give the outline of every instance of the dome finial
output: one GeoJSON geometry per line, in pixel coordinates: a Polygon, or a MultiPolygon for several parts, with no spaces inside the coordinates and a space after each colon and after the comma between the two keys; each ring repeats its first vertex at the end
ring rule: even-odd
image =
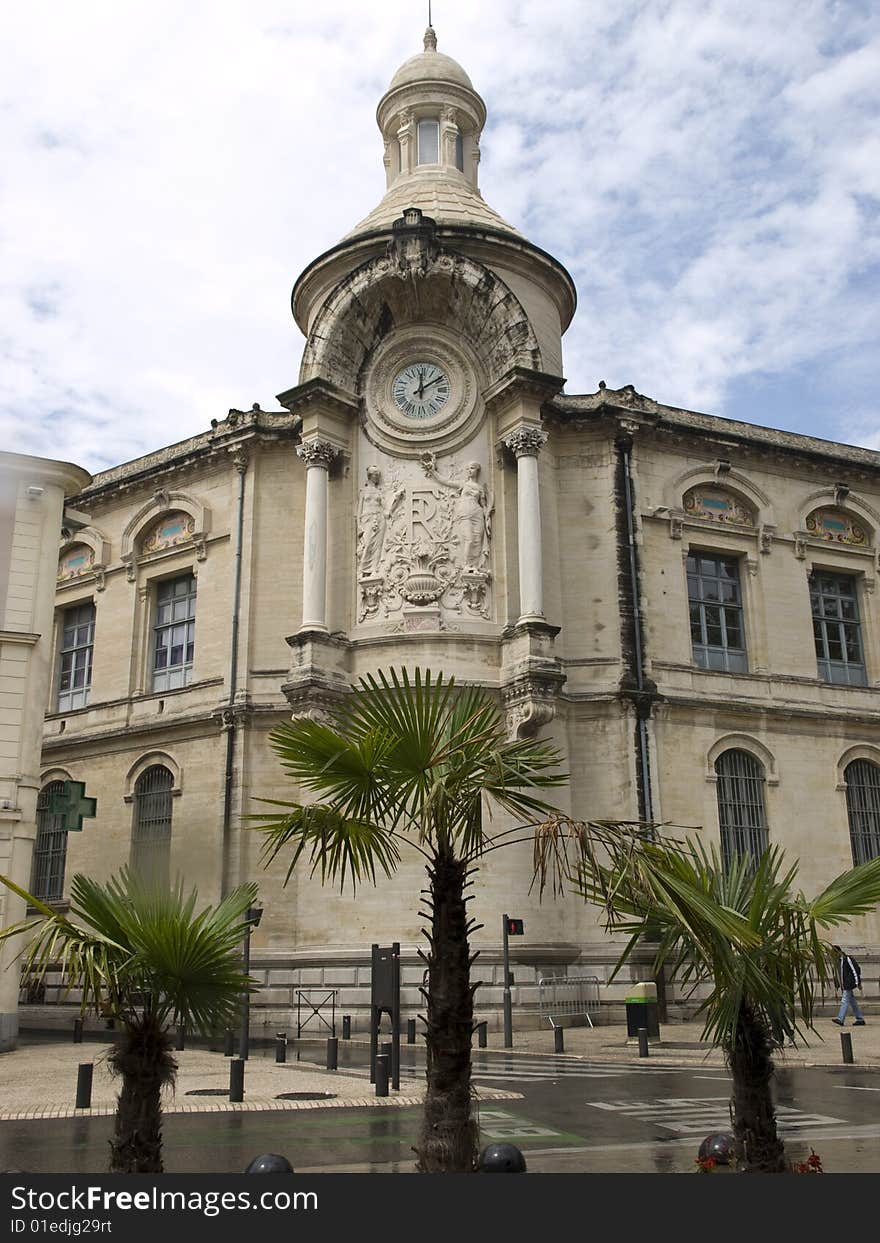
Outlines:
{"type": "Polygon", "coordinates": [[[424,37],[424,52],[436,52],[437,48],[437,39],[432,23],[431,0],[428,0],[428,25],[424,37]]]}

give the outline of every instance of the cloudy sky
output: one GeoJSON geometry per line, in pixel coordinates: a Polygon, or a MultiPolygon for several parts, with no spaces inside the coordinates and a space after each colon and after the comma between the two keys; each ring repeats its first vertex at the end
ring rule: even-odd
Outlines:
{"type": "MultiPolygon", "coordinates": [[[[410,0],[214,0],[32,0],[2,7],[0,105],[0,447],[78,462],[94,471],[200,431],[233,406],[277,407],[273,396],[295,383],[303,341],[289,313],[289,293],[297,273],[377,204],[385,185],[374,108],[399,62],[420,50],[427,4],[410,0]]],[[[483,195],[499,212],[567,266],[577,285],[580,309],[564,341],[568,393],[626,384],[670,404],[879,448],[880,232],[880,9],[866,0],[434,0],[439,48],[461,61],[489,106],[480,176],[483,195]]]]}

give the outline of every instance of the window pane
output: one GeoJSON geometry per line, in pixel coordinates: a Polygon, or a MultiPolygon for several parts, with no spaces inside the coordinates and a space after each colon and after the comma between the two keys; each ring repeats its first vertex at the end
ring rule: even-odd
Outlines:
{"type": "Polygon", "coordinates": [[[435,120],[427,120],[418,122],[418,164],[439,164],[439,122],[435,120]]]}

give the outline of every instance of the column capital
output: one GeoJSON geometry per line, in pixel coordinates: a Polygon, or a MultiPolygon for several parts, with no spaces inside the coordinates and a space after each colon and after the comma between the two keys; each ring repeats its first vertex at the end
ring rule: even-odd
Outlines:
{"type": "Polygon", "coordinates": [[[329,471],[333,461],[340,453],[339,448],[330,442],[314,436],[297,446],[296,452],[305,463],[307,470],[315,467],[322,468],[329,471]]]}
{"type": "Polygon", "coordinates": [[[509,451],[515,455],[517,459],[527,456],[537,457],[547,438],[547,433],[537,426],[521,426],[505,436],[502,442],[509,451]]]}

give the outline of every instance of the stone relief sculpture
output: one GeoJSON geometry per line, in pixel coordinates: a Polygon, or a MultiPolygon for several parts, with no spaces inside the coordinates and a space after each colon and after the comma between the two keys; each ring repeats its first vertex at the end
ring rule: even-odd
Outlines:
{"type": "Polygon", "coordinates": [[[400,630],[449,628],[445,619],[449,613],[490,619],[491,546],[494,500],[491,491],[480,481],[481,465],[474,461],[461,468],[452,463],[448,473],[440,474],[434,454],[424,453],[419,463],[393,464],[387,486],[378,465],[368,467],[357,506],[358,621],[400,616],[400,630]]]}
{"type": "Polygon", "coordinates": [[[488,560],[491,535],[491,517],[494,510],[494,500],[490,492],[479,481],[481,468],[478,462],[467,463],[465,482],[457,482],[451,479],[442,479],[437,472],[435,455],[431,453],[425,453],[420,457],[425,474],[443,488],[456,493],[458,498],[453,515],[457,525],[457,532],[454,538],[460,546],[464,569],[482,569],[488,560]]]}
{"type": "Polygon", "coordinates": [[[397,504],[405,496],[402,488],[395,491],[387,505],[381,481],[381,472],[377,466],[369,466],[366,471],[366,481],[361,490],[357,514],[357,555],[360,576],[368,577],[377,571],[382,556],[387,521],[397,504]]]}

